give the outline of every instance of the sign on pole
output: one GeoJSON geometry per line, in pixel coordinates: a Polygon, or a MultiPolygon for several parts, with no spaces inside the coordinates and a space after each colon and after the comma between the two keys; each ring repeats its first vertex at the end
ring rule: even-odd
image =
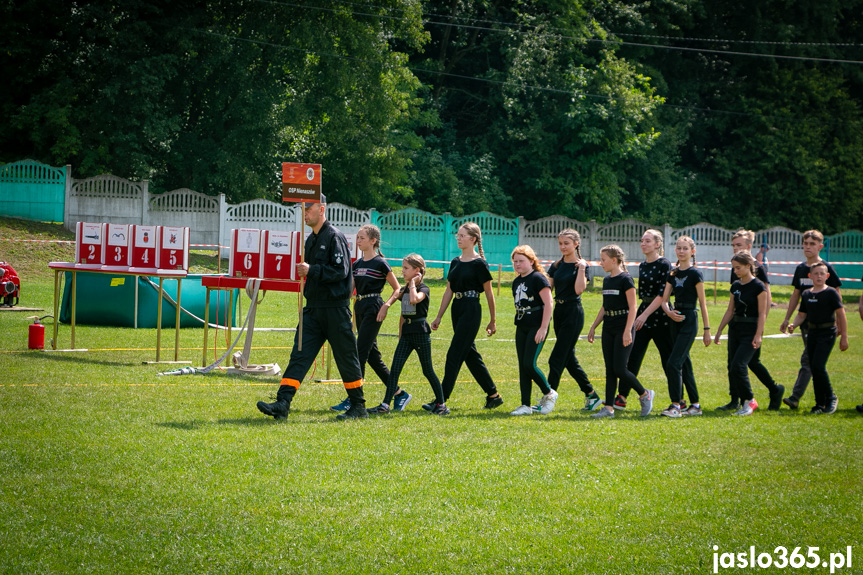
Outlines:
{"type": "Polygon", "coordinates": [[[288,202],[311,203],[321,203],[321,164],[291,163],[282,163],[282,183],[283,201],[288,202]]]}

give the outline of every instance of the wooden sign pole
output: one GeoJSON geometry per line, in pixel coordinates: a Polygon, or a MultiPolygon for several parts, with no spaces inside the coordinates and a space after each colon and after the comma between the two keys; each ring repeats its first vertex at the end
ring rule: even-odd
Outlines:
{"type": "MultiPolygon", "coordinates": [[[[300,290],[298,296],[298,309],[299,315],[298,332],[298,351],[302,351],[303,321],[303,305],[304,289],[305,275],[301,280],[300,290]]],[[[299,239],[301,243],[300,250],[300,263],[304,263],[304,226],[301,226],[301,234],[299,239]]],[[[306,203],[302,202],[302,216],[304,218],[306,203]]]]}

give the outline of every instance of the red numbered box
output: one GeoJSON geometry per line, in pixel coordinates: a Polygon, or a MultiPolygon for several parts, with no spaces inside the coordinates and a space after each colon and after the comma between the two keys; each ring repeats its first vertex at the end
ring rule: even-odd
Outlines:
{"type": "Polygon", "coordinates": [[[229,264],[229,276],[236,277],[258,278],[262,277],[261,239],[262,235],[260,229],[244,229],[233,229],[231,237],[231,248],[229,264]]]}
{"type": "Polygon", "coordinates": [[[131,226],[124,224],[107,224],[107,249],[105,259],[105,268],[126,268],[131,266],[131,226]]]}
{"type": "Polygon", "coordinates": [[[299,261],[300,251],[300,233],[283,231],[263,231],[262,245],[264,249],[263,258],[263,277],[268,279],[299,280],[296,274],[296,265],[299,261]]]}
{"type": "Polygon", "coordinates": [[[142,225],[133,225],[131,232],[132,246],[131,267],[157,270],[159,262],[158,238],[160,230],[160,226],[142,225]]]}
{"type": "Polygon", "coordinates": [[[78,222],[76,226],[76,264],[84,266],[90,266],[97,268],[105,264],[107,233],[107,224],[97,223],[78,222]]]}
{"type": "Polygon", "coordinates": [[[188,263],[189,241],[190,229],[187,227],[179,227],[161,226],[159,256],[159,269],[178,270],[188,270],[188,263]]]}

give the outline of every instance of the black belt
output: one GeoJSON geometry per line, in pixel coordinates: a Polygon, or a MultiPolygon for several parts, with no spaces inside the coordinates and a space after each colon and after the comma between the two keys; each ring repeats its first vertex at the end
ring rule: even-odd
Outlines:
{"type": "Polygon", "coordinates": [[[416,324],[423,323],[427,321],[427,318],[424,317],[420,318],[411,318],[405,317],[403,316],[404,323],[409,325],[412,324],[416,324]]]}
{"type": "Polygon", "coordinates": [[[455,299],[470,298],[478,298],[480,293],[474,290],[468,290],[470,291],[456,292],[453,293],[455,299]]]}
{"type": "Polygon", "coordinates": [[[758,323],[758,317],[746,317],[742,316],[734,315],[731,320],[732,323],[758,323]]]}
{"type": "Polygon", "coordinates": [[[629,313],[629,309],[620,309],[618,310],[606,310],[605,312],[605,316],[612,317],[614,317],[626,315],[629,313]]]}
{"type": "Polygon", "coordinates": [[[516,312],[521,313],[526,313],[536,311],[543,309],[544,306],[536,306],[534,307],[525,308],[523,307],[517,307],[515,308],[516,312]]]}
{"type": "Polygon", "coordinates": [[[355,299],[358,301],[368,298],[375,297],[381,297],[381,293],[379,292],[377,293],[373,293],[362,295],[357,295],[355,299]]]}
{"type": "Polygon", "coordinates": [[[693,310],[697,309],[697,304],[693,303],[687,303],[675,302],[674,307],[675,310],[693,310]]]}
{"type": "Polygon", "coordinates": [[[556,299],[554,300],[556,304],[563,304],[573,302],[581,302],[580,298],[577,298],[573,299],[556,299]]]}
{"type": "Polygon", "coordinates": [[[808,327],[810,330],[815,329],[824,329],[836,327],[835,321],[832,322],[818,323],[817,324],[809,322],[808,327]]]}

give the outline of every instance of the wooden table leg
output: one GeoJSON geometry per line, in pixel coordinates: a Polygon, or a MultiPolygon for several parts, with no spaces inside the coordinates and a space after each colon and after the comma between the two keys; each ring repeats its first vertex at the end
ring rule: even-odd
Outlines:
{"type": "Polygon", "coordinates": [[[178,277],[177,282],[176,314],[175,335],[175,349],[174,360],[175,362],[179,361],[178,357],[179,355],[180,335],[181,313],[181,285],[182,279],[178,277]]]}
{"type": "Polygon", "coordinates": [[[159,277],[159,288],[157,310],[157,339],[156,362],[160,362],[161,336],[162,310],[163,290],[163,278],[159,277]]]}
{"type": "Polygon", "coordinates": [[[77,286],[76,277],[78,272],[74,271],[72,272],[71,299],[71,349],[75,349],[75,332],[76,320],[77,286]]]}
{"type": "Polygon", "coordinates": [[[209,307],[210,301],[211,289],[208,285],[206,288],[204,319],[204,336],[202,358],[201,366],[204,367],[207,365],[207,351],[208,335],[209,313],[209,307]]]}
{"type": "Polygon", "coordinates": [[[59,319],[59,292],[60,270],[55,270],[54,293],[54,315],[53,338],[51,344],[52,349],[56,350],[57,348],[58,329],[59,319]]]}

